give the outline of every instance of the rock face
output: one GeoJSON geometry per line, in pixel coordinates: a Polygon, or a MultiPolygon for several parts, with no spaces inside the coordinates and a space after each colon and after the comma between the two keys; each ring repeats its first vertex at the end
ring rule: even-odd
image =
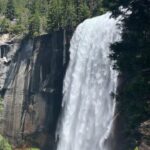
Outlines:
{"type": "Polygon", "coordinates": [[[141,141],[139,148],[139,150],[150,150],[150,120],[147,121],[143,122],[145,123],[142,123],[139,129],[140,132],[142,136],[141,141]]]}
{"type": "Polygon", "coordinates": [[[53,149],[55,144],[54,136],[58,117],[61,108],[62,90],[62,86],[64,70],[63,61],[63,32],[57,32],[50,35],[45,35],[37,38],[33,40],[27,37],[21,40],[7,44],[0,45],[1,49],[0,50],[1,57],[0,66],[0,89],[2,100],[3,98],[4,108],[1,117],[0,132],[6,137],[15,145],[20,146],[25,144],[30,145],[31,143],[44,149],[45,150],[50,148],[53,149]],[[8,62],[3,61],[5,56],[8,62]],[[5,49],[5,55],[2,51],[2,49],[5,49]]]}

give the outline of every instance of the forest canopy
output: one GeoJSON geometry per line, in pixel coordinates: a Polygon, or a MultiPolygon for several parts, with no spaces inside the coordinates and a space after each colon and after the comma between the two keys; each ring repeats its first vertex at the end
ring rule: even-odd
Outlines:
{"type": "Polygon", "coordinates": [[[31,35],[35,36],[49,32],[61,29],[65,29],[66,28],[73,29],[81,22],[85,19],[94,16],[102,14],[104,10],[102,7],[102,0],[48,0],[0,0],[0,32],[2,33],[6,33],[8,32],[13,34],[28,33],[31,35]]]}

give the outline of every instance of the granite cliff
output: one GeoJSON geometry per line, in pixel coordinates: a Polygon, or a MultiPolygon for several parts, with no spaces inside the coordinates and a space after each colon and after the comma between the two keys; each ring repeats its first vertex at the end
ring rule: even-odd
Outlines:
{"type": "Polygon", "coordinates": [[[0,92],[3,105],[3,109],[1,112],[1,116],[0,120],[1,126],[0,130],[1,134],[8,138],[14,146],[24,146],[35,145],[45,150],[48,148],[54,148],[55,146],[54,136],[59,113],[61,111],[62,89],[62,85],[65,67],[65,55],[66,51],[64,51],[64,36],[62,31],[51,34],[41,36],[34,39],[27,37],[20,39],[6,40],[0,43],[0,92]]]}

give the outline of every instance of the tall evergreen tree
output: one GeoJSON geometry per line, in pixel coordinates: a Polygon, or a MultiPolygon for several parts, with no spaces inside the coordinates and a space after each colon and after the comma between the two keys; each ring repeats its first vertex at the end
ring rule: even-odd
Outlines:
{"type": "Polygon", "coordinates": [[[63,11],[63,5],[62,0],[51,0],[51,1],[49,5],[48,14],[47,21],[48,27],[48,31],[55,30],[57,30],[61,28],[62,26],[62,19],[64,14],[63,11]]]}
{"type": "Polygon", "coordinates": [[[150,0],[124,0],[120,1],[116,0],[105,0],[105,5],[110,8],[113,12],[113,16],[117,16],[121,14],[122,16],[122,41],[116,43],[112,45],[112,52],[111,57],[116,62],[114,66],[123,76],[125,82],[122,88],[117,95],[117,99],[119,103],[118,108],[119,112],[126,122],[125,121],[126,127],[126,133],[124,137],[129,140],[128,142],[129,146],[125,149],[134,149],[137,143],[136,141],[140,142],[141,135],[138,129],[141,123],[149,119],[150,113],[150,92],[149,94],[150,88],[150,8],[150,0]],[[121,5],[124,9],[120,9],[121,5]]]}
{"type": "Polygon", "coordinates": [[[29,22],[29,33],[31,36],[35,36],[39,35],[40,29],[40,21],[39,14],[36,12],[30,17],[29,22]]]}
{"type": "Polygon", "coordinates": [[[16,17],[16,13],[15,9],[14,2],[13,0],[8,0],[5,13],[6,18],[10,19],[11,20],[12,20],[16,17]]]}
{"type": "Polygon", "coordinates": [[[84,19],[85,21],[85,19],[90,17],[92,12],[91,12],[89,7],[86,2],[83,2],[79,4],[78,9],[78,23],[82,22],[84,19]]]}
{"type": "MultiPolygon", "coordinates": [[[[99,14],[99,12],[94,10],[99,10],[95,7],[101,6],[99,4],[103,0],[6,0],[0,0],[0,13],[2,14],[4,13],[7,19],[12,20],[15,18],[17,19],[17,25],[18,23],[22,26],[27,29],[27,30],[32,28],[33,20],[36,20],[32,18],[37,18],[35,14],[38,13],[39,19],[36,19],[40,21],[40,32],[44,33],[51,30],[59,30],[60,28],[64,29],[65,28],[71,29],[73,31],[76,26],[82,21],[87,18],[94,15],[99,14]],[[92,13],[95,12],[97,13],[92,13]]],[[[15,27],[14,23],[13,25],[13,29],[15,27]]]]}
{"type": "Polygon", "coordinates": [[[73,1],[71,0],[64,0],[63,3],[63,15],[64,13],[63,17],[63,21],[62,22],[63,28],[73,29],[76,25],[77,23],[77,17],[75,5],[73,1]]]}

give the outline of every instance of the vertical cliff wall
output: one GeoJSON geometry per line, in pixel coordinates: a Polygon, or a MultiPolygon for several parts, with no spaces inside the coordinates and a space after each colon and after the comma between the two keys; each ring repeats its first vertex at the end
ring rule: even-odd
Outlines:
{"type": "Polygon", "coordinates": [[[1,88],[0,90],[3,101],[4,107],[3,111],[1,115],[1,126],[0,130],[3,135],[10,139],[10,140],[14,145],[33,144],[37,145],[45,150],[50,147],[52,148],[55,142],[54,137],[57,120],[60,109],[61,102],[62,96],[63,66],[63,53],[64,43],[63,37],[64,37],[62,32],[57,32],[52,34],[39,37],[33,40],[27,37],[21,40],[7,44],[4,44],[8,51],[5,55],[6,61],[4,60],[4,56],[1,57],[0,68],[0,81],[1,88]]]}

